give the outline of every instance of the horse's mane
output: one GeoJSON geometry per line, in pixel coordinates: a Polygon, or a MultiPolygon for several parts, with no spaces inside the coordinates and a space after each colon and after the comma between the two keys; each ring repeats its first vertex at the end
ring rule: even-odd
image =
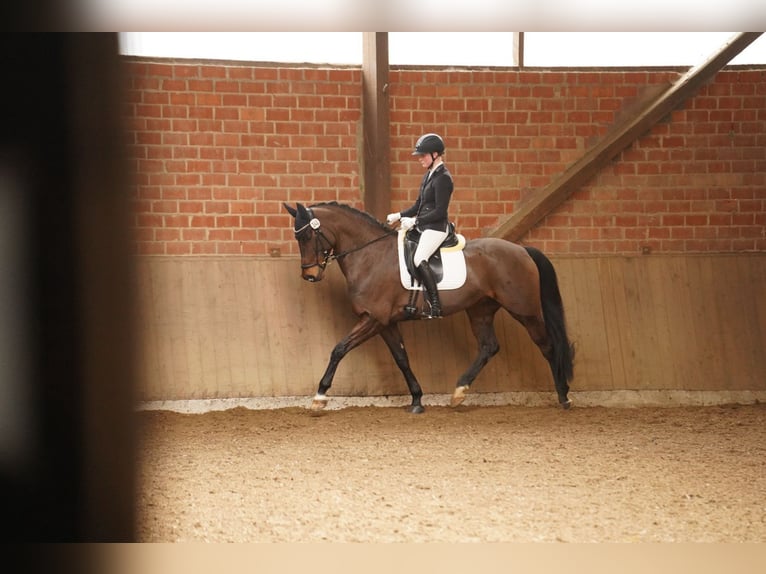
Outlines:
{"type": "Polygon", "coordinates": [[[312,205],[309,207],[328,207],[339,208],[353,216],[361,218],[373,225],[383,230],[390,231],[390,228],[385,225],[370,214],[355,208],[349,205],[339,203],[336,201],[332,201],[328,202],[324,202],[312,205]]]}

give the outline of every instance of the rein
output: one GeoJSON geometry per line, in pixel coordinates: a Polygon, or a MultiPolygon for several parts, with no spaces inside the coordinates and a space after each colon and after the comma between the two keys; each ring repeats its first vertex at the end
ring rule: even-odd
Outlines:
{"type": "Polygon", "coordinates": [[[321,263],[304,264],[300,267],[304,269],[317,266],[324,270],[327,265],[333,261],[338,260],[363,249],[385,238],[398,233],[394,230],[388,231],[384,234],[369,241],[360,246],[344,251],[338,254],[334,253],[334,243],[330,241],[322,231],[320,222],[318,218],[314,217],[310,209],[308,209],[311,219],[308,223],[295,231],[296,236],[309,227],[313,230],[315,241],[315,252],[318,257],[321,250],[323,259],[321,263]],[[327,248],[321,249],[319,244],[321,238],[327,248]]]}
{"type": "Polygon", "coordinates": [[[394,230],[385,232],[385,234],[375,238],[360,246],[352,249],[347,250],[338,254],[331,254],[330,261],[339,259],[344,257],[350,254],[365,248],[385,238],[398,233],[394,230]]]}

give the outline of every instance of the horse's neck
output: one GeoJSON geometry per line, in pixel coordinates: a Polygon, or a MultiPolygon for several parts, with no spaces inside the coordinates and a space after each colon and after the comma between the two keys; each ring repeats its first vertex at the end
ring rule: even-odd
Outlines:
{"type": "Polygon", "coordinates": [[[385,231],[369,224],[368,222],[354,219],[336,223],[336,241],[337,239],[336,251],[346,251],[359,248],[366,243],[371,241],[383,235],[385,231]]]}
{"type": "MultiPolygon", "coordinates": [[[[353,253],[352,257],[342,257],[338,260],[342,271],[349,281],[353,282],[360,279],[359,274],[368,275],[371,268],[378,266],[386,267],[385,260],[389,257],[394,258],[394,263],[389,261],[391,268],[395,267],[396,248],[389,249],[382,247],[387,242],[385,229],[366,220],[359,218],[349,217],[342,220],[339,218],[333,222],[333,232],[336,238],[335,251],[336,255],[353,253]]],[[[390,235],[389,239],[393,239],[396,235],[390,235]]]]}

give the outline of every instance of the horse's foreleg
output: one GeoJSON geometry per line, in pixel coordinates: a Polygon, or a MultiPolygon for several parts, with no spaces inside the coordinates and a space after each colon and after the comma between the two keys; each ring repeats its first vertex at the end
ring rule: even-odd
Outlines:
{"type": "Polygon", "coordinates": [[[378,333],[383,327],[378,321],[366,313],[346,336],[335,346],[331,353],[328,365],[320,381],[317,393],[312,402],[311,411],[320,411],[327,406],[328,398],[326,394],[330,388],[339,363],[348,352],[378,333]]]}
{"type": "Polygon", "coordinates": [[[410,367],[408,357],[400,331],[396,323],[391,323],[379,333],[387,345],[397,365],[403,374],[412,397],[412,402],[409,408],[411,413],[419,414],[425,412],[421,402],[422,394],[422,390],[410,367]]]}
{"type": "Polygon", "coordinates": [[[499,350],[499,345],[494,328],[494,316],[500,305],[494,300],[486,299],[466,310],[472,331],[478,342],[479,352],[476,358],[466,371],[459,378],[449,406],[456,407],[464,401],[466,393],[477,376],[487,363],[499,350]]]}

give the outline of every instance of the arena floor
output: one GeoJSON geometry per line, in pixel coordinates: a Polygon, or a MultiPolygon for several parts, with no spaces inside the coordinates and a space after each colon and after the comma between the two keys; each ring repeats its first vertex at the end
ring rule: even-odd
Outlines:
{"type": "Polygon", "coordinates": [[[267,410],[233,409],[202,414],[182,414],[166,411],[139,411],[141,445],[138,502],[138,539],[142,542],[208,541],[227,542],[423,542],[561,541],[574,542],[766,542],[766,404],[726,406],[611,408],[577,406],[568,412],[555,407],[487,406],[429,407],[423,415],[410,415],[400,408],[357,407],[328,411],[317,417],[298,407],[267,410]]]}

